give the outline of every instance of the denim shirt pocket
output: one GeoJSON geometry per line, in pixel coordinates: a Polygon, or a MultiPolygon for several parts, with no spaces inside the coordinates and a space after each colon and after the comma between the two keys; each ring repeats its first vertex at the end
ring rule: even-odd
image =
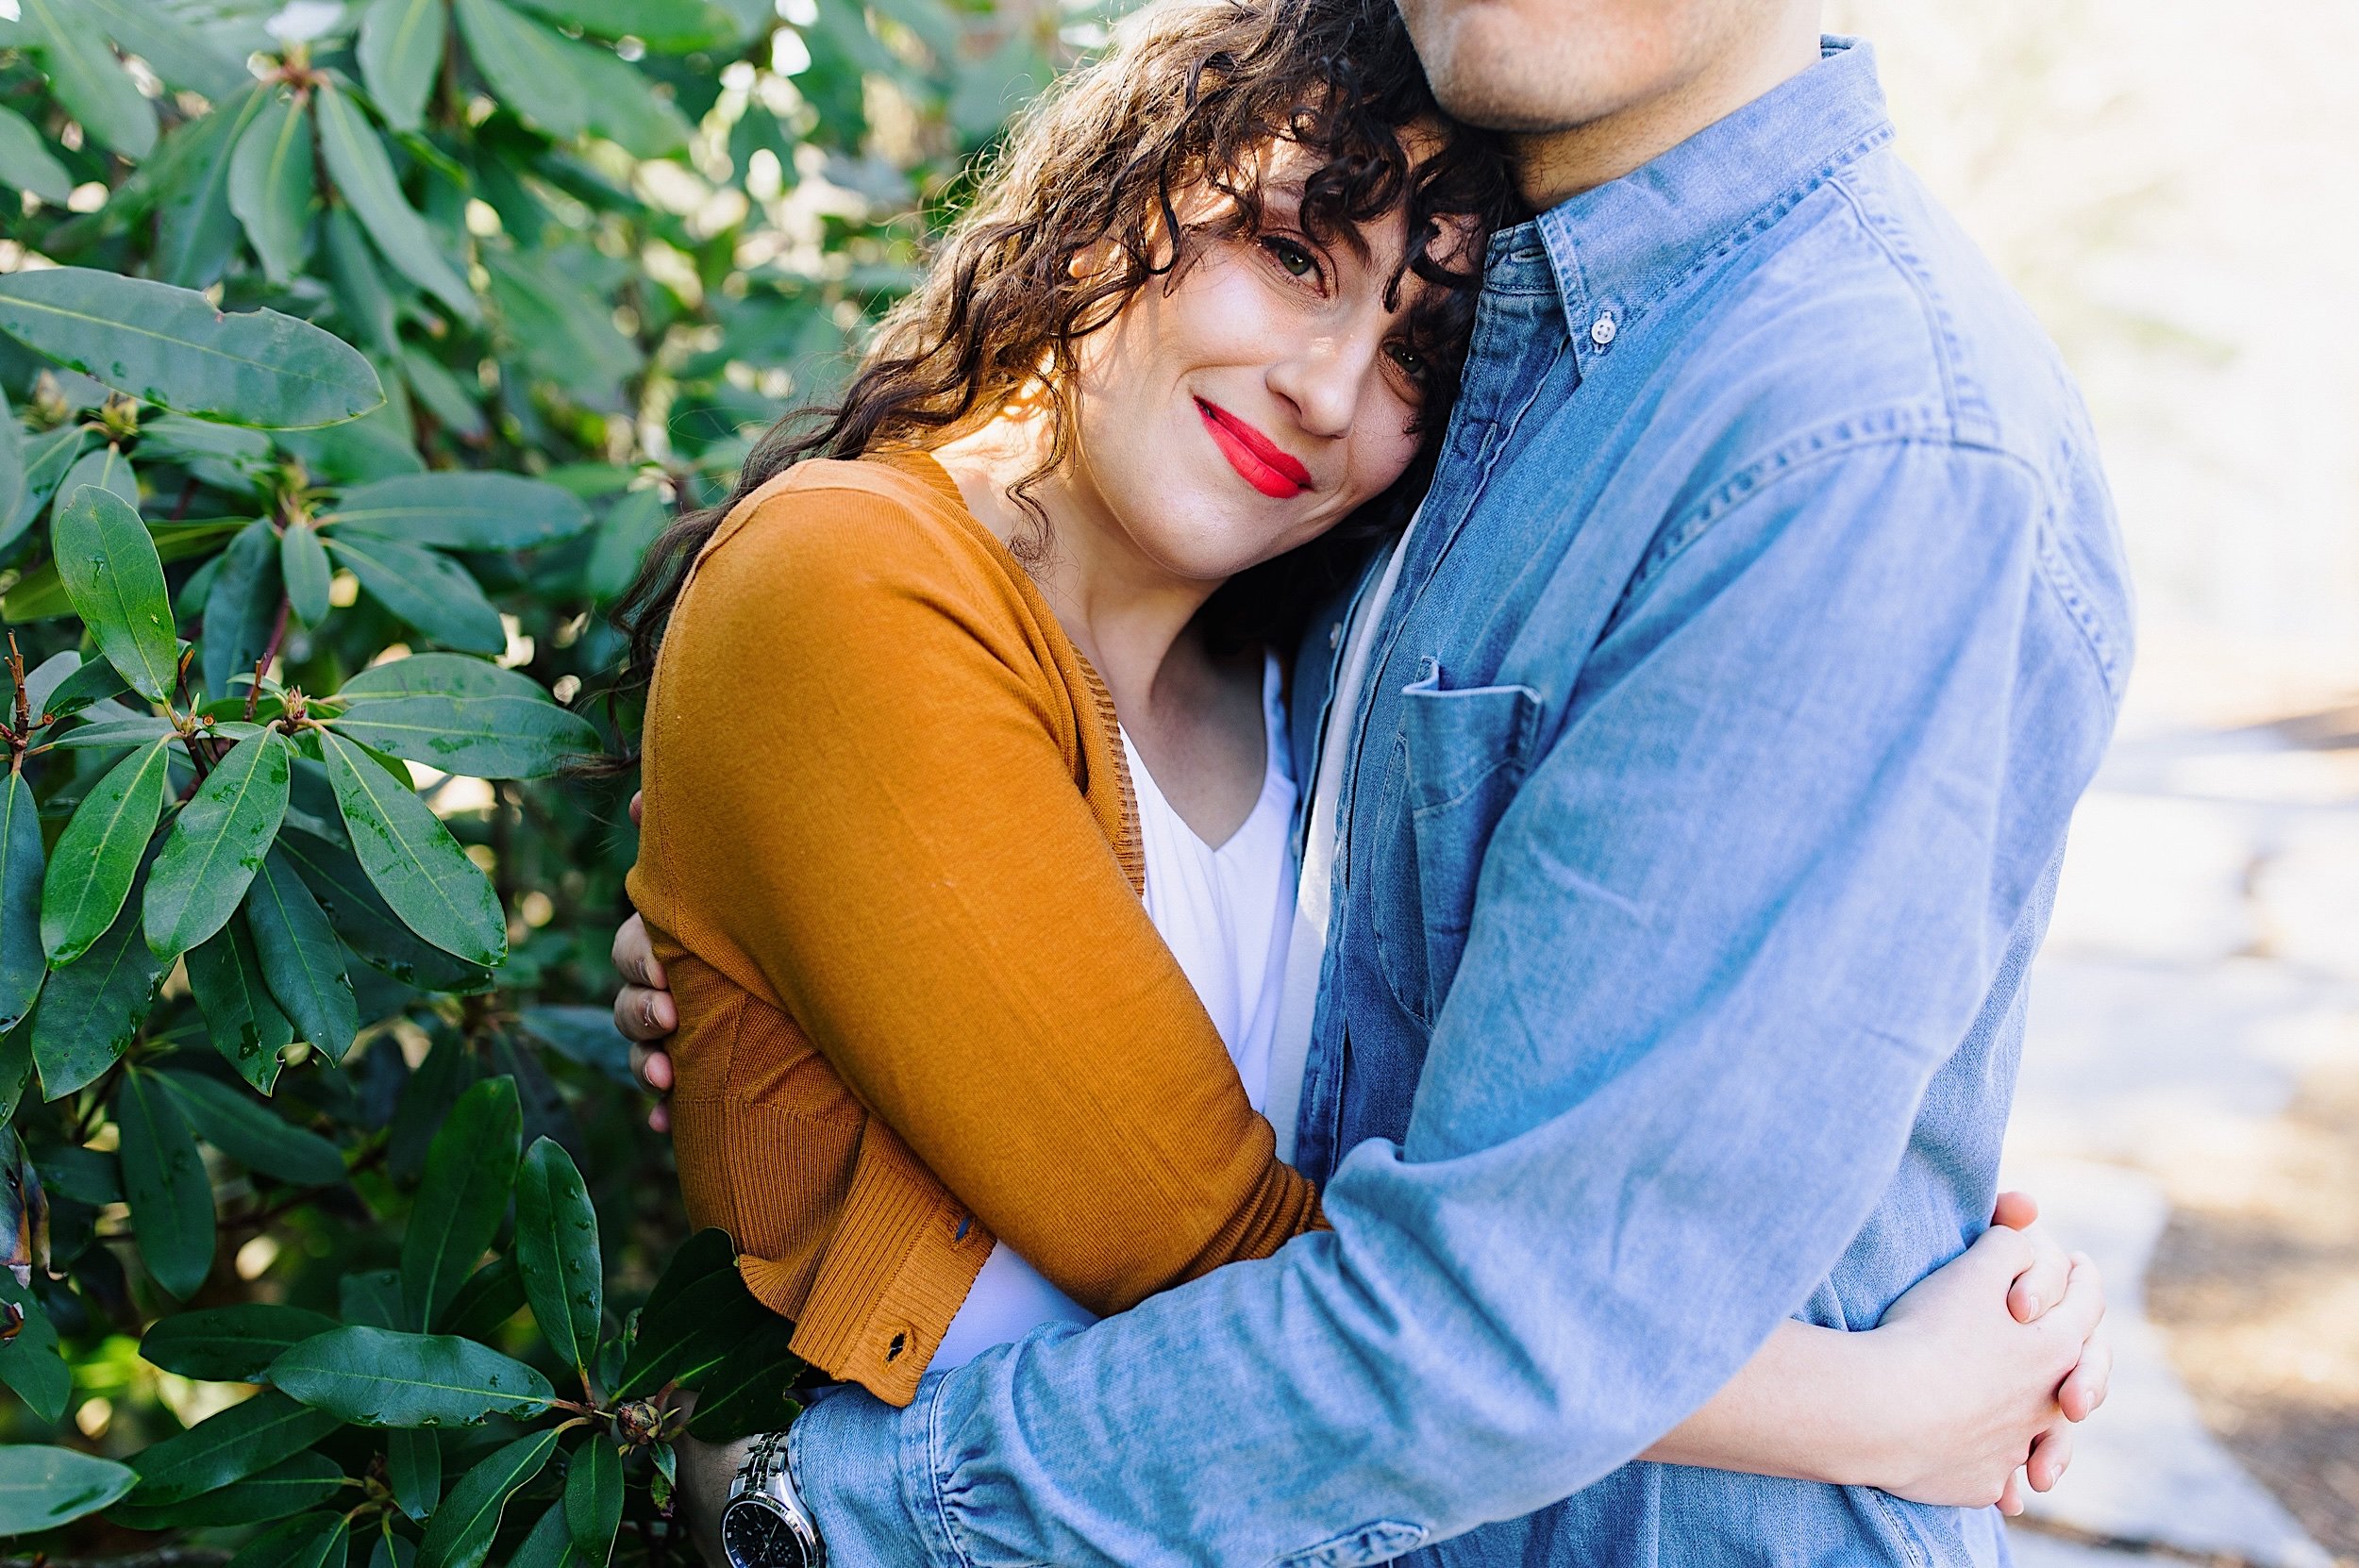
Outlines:
{"type": "Polygon", "coordinates": [[[1374,930],[1382,970],[1399,1006],[1429,1026],[1449,988],[1466,943],[1477,880],[1492,832],[1522,783],[1539,727],[1543,701],[1535,691],[1518,684],[1446,690],[1444,671],[1431,665],[1425,678],[1404,689],[1380,842],[1397,847],[1406,835],[1408,854],[1388,856],[1374,873],[1374,930]]]}

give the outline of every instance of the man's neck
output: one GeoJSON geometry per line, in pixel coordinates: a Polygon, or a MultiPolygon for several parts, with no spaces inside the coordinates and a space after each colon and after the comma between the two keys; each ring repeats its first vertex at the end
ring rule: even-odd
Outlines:
{"type": "Polygon", "coordinates": [[[1578,193],[1623,176],[1810,68],[1821,56],[1816,7],[1788,8],[1774,25],[1709,58],[1698,72],[1627,107],[1576,126],[1513,138],[1520,192],[1533,210],[1544,210],[1578,193]]]}

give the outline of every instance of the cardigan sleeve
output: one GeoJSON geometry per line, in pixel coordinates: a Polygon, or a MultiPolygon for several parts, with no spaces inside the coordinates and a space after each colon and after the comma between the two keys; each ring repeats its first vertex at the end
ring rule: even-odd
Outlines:
{"type": "Polygon", "coordinates": [[[875,492],[796,487],[771,496],[707,553],[669,627],[648,726],[653,771],[645,814],[674,938],[727,971],[736,958],[796,1021],[849,1088],[996,1235],[1084,1307],[1109,1313],[1237,1258],[1261,1257],[1319,1221],[1313,1188],[1276,1158],[1271,1126],[1252,1109],[1214,1026],[1144,909],[1075,780],[1066,749],[1076,719],[1025,633],[1021,600],[980,542],[875,492]]]}

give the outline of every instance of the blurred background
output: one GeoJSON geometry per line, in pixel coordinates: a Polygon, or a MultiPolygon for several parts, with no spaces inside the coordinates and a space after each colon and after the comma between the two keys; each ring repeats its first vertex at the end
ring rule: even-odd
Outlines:
{"type": "Polygon", "coordinates": [[[1835,0],[1829,25],[1874,41],[1905,154],[2031,300],[2077,372],[2100,428],[2141,597],[2138,665],[2112,758],[2077,818],[2057,914],[2036,985],[2008,1174],[2042,1197],[2068,1244],[2088,1247],[2107,1268],[2122,1362],[2112,1405],[2086,1432],[2074,1472],[2016,1535],[2025,1562],[2359,1563],[2359,101],[2348,82],[2359,51],[2359,10],[2345,0],[2282,0],[2260,25],[2195,0],[1835,0]]]}

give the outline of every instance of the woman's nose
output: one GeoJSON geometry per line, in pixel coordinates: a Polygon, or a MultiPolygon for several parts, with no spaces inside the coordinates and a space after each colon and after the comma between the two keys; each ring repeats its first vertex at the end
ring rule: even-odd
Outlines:
{"type": "Polygon", "coordinates": [[[1313,436],[1335,437],[1348,432],[1355,419],[1358,402],[1370,367],[1369,359],[1350,339],[1325,336],[1310,339],[1273,363],[1267,375],[1270,389],[1294,406],[1302,427],[1313,436]]]}

